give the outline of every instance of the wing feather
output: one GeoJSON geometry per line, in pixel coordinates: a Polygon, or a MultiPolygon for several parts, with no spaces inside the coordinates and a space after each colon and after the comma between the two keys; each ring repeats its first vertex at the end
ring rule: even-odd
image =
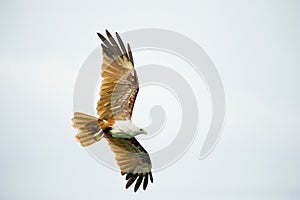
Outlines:
{"type": "MultiPolygon", "coordinates": [[[[100,92],[100,99],[97,104],[97,110],[100,120],[110,121],[115,120],[130,120],[131,118],[135,100],[138,93],[139,86],[136,72],[134,68],[132,53],[128,43],[128,53],[123,42],[120,36],[116,33],[117,40],[119,44],[118,46],[117,42],[106,29],[107,39],[99,33],[97,33],[103,43],[101,45],[103,50],[102,52],[103,56],[102,71],[101,77],[103,78],[100,92]]],[[[108,123],[100,123],[101,128],[104,129],[108,127],[108,123]]]]}
{"type": "Polygon", "coordinates": [[[128,55],[124,44],[121,38],[117,32],[116,31],[116,36],[121,48],[123,52],[122,52],[124,56],[128,59],[128,55]]]}
{"type": "Polygon", "coordinates": [[[146,174],[144,179],[143,186],[143,190],[146,190],[148,183],[148,174],[146,174]]]}
{"type": "Polygon", "coordinates": [[[151,181],[153,182],[153,178],[151,172],[152,164],[148,153],[147,152],[134,137],[129,139],[124,138],[120,138],[106,137],[107,140],[111,148],[115,155],[115,158],[120,169],[122,175],[126,175],[125,179],[127,180],[126,188],[132,185],[135,180],[137,180],[135,184],[134,190],[136,193],[142,182],[144,191],[148,184],[148,177],[150,176],[151,181]]]}
{"type": "Polygon", "coordinates": [[[139,175],[138,181],[137,179],[134,189],[134,192],[136,192],[141,184],[144,177],[143,175],[139,175]]]}

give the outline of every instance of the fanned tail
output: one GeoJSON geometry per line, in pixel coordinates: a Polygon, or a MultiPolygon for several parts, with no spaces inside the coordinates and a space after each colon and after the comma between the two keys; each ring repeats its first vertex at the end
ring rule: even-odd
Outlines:
{"type": "Polygon", "coordinates": [[[73,119],[72,117],[73,127],[79,130],[79,132],[75,137],[80,144],[84,147],[91,145],[98,141],[103,137],[103,133],[100,127],[99,128],[98,118],[82,113],[78,112],[75,112],[74,115],[73,119]]]}

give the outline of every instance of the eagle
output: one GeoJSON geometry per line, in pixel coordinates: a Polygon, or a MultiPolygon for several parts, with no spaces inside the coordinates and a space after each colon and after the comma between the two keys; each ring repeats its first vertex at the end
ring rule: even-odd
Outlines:
{"type": "Polygon", "coordinates": [[[106,139],[112,151],[115,155],[115,159],[120,169],[122,176],[126,175],[125,178],[127,180],[126,189],[130,187],[135,181],[134,192],[138,190],[142,183],[143,189],[146,190],[149,178],[153,184],[153,178],[151,170],[152,166],[149,154],[137,140],[135,136],[141,134],[148,134],[145,130],[136,126],[131,120],[134,105],[139,89],[138,77],[134,67],[134,63],[131,49],[129,44],[125,46],[119,34],[116,31],[116,39],[106,30],[106,37],[99,33],[97,33],[102,42],[101,45],[102,49],[103,61],[101,66],[102,72],[102,82],[100,92],[100,98],[97,104],[96,110],[99,118],[79,112],[75,112],[72,119],[73,125],[78,131],[75,137],[82,147],[86,147],[100,141],[103,137],[106,139]]]}

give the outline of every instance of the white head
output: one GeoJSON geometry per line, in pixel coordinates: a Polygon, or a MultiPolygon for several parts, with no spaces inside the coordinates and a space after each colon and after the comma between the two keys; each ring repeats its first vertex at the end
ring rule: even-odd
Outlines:
{"type": "Polygon", "coordinates": [[[128,134],[132,136],[135,136],[141,134],[147,134],[147,132],[143,129],[138,127],[129,120],[124,120],[120,121],[115,121],[115,123],[112,128],[113,128],[113,132],[123,132],[128,134]]]}
{"type": "Polygon", "coordinates": [[[147,132],[143,129],[141,128],[137,128],[139,129],[133,132],[134,137],[135,136],[141,134],[145,134],[146,136],[147,132]]]}

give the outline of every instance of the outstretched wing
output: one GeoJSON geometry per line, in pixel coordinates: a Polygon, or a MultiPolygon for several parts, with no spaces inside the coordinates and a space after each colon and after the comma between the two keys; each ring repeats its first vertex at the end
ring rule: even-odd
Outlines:
{"type": "Polygon", "coordinates": [[[135,100],[139,89],[138,80],[136,72],[134,68],[134,64],[131,50],[129,44],[128,45],[127,50],[119,35],[116,33],[118,44],[115,40],[110,33],[106,29],[107,38],[106,38],[98,32],[98,35],[104,44],[101,44],[102,48],[103,57],[102,70],[102,82],[100,94],[100,99],[97,105],[97,110],[100,120],[105,120],[105,123],[110,122],[110,124],[105,125],[100,123],[101,128],[105,128],[110,125],[114,123],[114,120],[127,120],[131,119],[132,112],[134,105],[135,100]]]}
{"type": "Polygon", "coordinates": [[[107,140],[111,148],[115,155],[115,158],[120,169],[122,175],[126,175],[126,180],[128,180],[126,185],[126,189],[132,185],[136,181],[134,189],[135,193],[137,191],[143,181],[143,189],[145,190],[148,184],[148,178],[153,183],[153,179],[151,171],[152,166],[150,158],[147,152],[134,137],[129,139],[108,137],[107,140]]]}

